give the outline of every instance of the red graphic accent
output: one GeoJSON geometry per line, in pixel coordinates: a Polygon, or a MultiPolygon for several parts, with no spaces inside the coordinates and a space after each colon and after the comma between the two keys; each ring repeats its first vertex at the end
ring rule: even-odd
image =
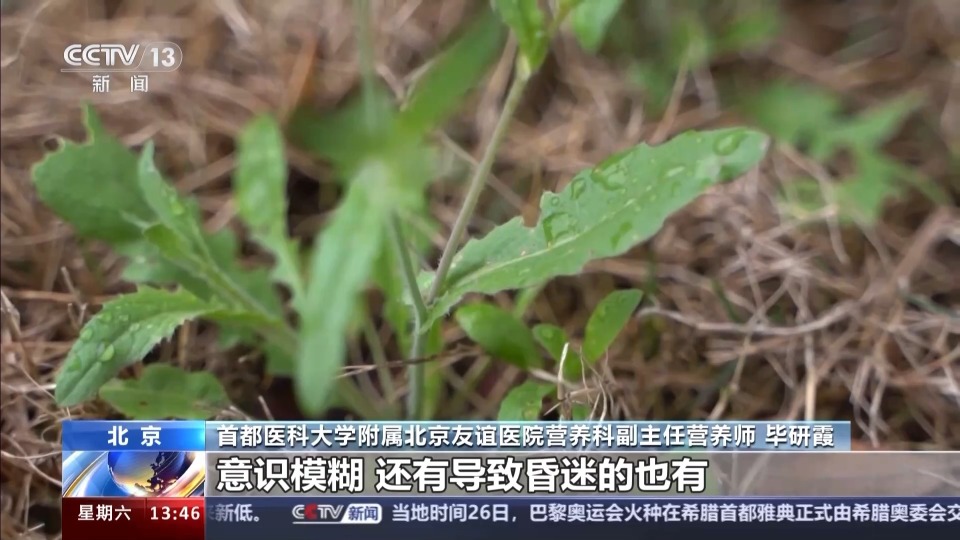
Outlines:
{"type": "Polygon", "coordinates": [[[150,498],[146,499],[144,514],[144,519],[148,532],[140,538],[144,540],[204,540],[205,522],[205,514],[204,499],[200,497],[188,498],[150,498]]]}
{"type": "Polygon", "coordinates": [[[62,498],[62,540],[127,540],[137,537],[143,522],[145,504],[144,499],[136,498],[62,498]]]}
{"type": "Polygon", "coordinates": [[[203,497],[177,498],[110,498],[102,497],[80,498],[68,497],[62,499],[62,540],[204,540],[205,510],[203,497]]]}

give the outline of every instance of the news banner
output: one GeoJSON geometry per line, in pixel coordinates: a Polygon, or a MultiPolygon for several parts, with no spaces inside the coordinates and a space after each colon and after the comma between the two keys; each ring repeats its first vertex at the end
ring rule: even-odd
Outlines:
{"type": "Polygon", "coordinates": [[[866,534],[893,539],[913,530],[930,538],[960,538],[960,482],[942,472],[960,470],[960,453],[852,452],[849,422],[300,422],[66,421],[63,426],[63,540],[150,540],[465,539],[469,538],[579,540],[594,536],[606,540],[645,538],[658,532],[676,537],[710,534],[710,538],[776,533],[778,539],[823,534],[866,534]],[[876,496],[877,482],[851,483],[844,478],[868,478],[879,467],[910,496],[876,496]],[[818,471],[817,463],[830,453],[832,473],[818,471]],[[823,482],[796,481],[821,475],[823,482]]]}

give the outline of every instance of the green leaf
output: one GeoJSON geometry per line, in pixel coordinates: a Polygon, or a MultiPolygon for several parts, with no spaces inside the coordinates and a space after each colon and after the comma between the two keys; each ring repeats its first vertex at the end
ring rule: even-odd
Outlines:
{"type": "Polygon", "coordinates": [[[494,0],[494,6],[505,24],[510,27],[516,37],[519,48],[522,69],[526,76],[537,71],[545,59],[548,49],[548,40],[546,19],[536,0],[494,0]]]}
{"type": "Polygon", "coordinates": [[[592,407],[582,404],[573,404],[571,411],[572,420],[577,421],[585,421],[589,419],[591,415],[592,411],[592,407]]]}
{"type": "Polygon", "coordinates": [[[717,49],[726,52],[740,52],[765,44],[777,36],[781,25],[779,8],[776,3],[765,0],[759,0],[748,3],[735,18],[723,28],[721,33],[717,38],[717,49]]]}
{"type": "Polygon", "coordinates": [[[651,61],[635,61],[629,68],[627,74],[628,79],[642,90],[645,101],[655,114],[660,114],[665,110],[670,100],[674,83],[675,74],[658,63],[651,61]]]}
{"type": "Polygon", "coordinates": [[[297,360],[296,384],[298,396],[305,413],[318,414],[327,403],[346,358],[345,335],[352,320],[357,299],[367,284],[380,251],[392,196],[385,187],[393,173],[384,163],[373,161],[363,168],[348,190],[345,199],[324,231],[319,235],[310,266],[306,300],[300,311],[301,318],[300,349],[297,360]]]}
{"type": "Polygon", "coordinates": [[[196,279],[206,282],[217,298],[239,311],[249,311],[276,318],[278,324],[282,315],[282,308],[264,271],[242,271],[235,261],[215,261],[211,250],[210,237],[200,237],[202,253],[197,253],[192,242],[173,229],[164,225],[158,224],[146,228],[143,232],[144,238],[154,245],[166,260],[192,275],[196,279]]]}
{"type": "Polygon", "coordinates": [[[203,235],[196,215],[188,209],[188,203],[181,198],[174,187],[166,182],[156,167],[154,161],[154,146],[151,140],[145,144],[138,163],[137,177],[141,192],[162,225],[172,233],[178,237],[184,248],[197,255],[204,258],[210,258],[209,249],[203,235]]]}
{"type": "Polygon", "coordinates": [[[476,303],[461,307],[456,314],[457,322],[469,337],[495,358],[507,362],[524,369],[540,365],[541,360],[532,334],[522,321],[510,312],[493,305],[484,303],[476,303]]]}
{"type": "Polygon", "coordinates": [[[140,237],[140,228],[136,222],[153,220],[153,212],[144,199],[136,182],[137,158],[120,141],[106,133],[93,108],[86,106],[84,112],[88,137],[86,143],[78,144],[65,140],[60,149],[49,154],[33,168],[32,177],[40,199],[59,216],[71,224],[80,236],[118,243],[134,240],[140,237]]]}
{"type": "Polygon", "coordinates": [[[260,345],[266,359],[266,371],[273,376],[293,377],[296,372],[296,358],[291,354],[282,348],[268,341],[260,345]]]}
{"type": "Polygon", "coordinates": [[[615,291],[603,299],[591,315],[586,325],[583,346],[583,355],[586,362],[590,364],[594,363],[604,354],[627,323],[640,303],[643,293],[639,290],[632,289],[615,291]]]}
{"type": "MultiPolygon", "coordinates": [[[[171,234],[164,234],[165,229],[161,224],[146,228],[145,239],[117,246],[118,251],[129,259],[122,275],[124,279],[140,284],[169,285],[181,286],[205,301],[217,298],[224,280],[243,292],[275,319],[271,324],[276,324],[284,318],[283,306],[267,270],[259,268],[247,270],[238,265],[238,240],[231,229],[223,229],[203,237],[212,258],[212,262],[206,262],[195,256],[171,234]],[[163,251],[146,238],[152,238],[168,250],[163,251]],[[210,278],[211,273],[224,276],[210,278]]],[[[227,348],[241,343],[258,348],[267,347],[256,334],[263,326],[237,325],[222,321],[219,325],[221,346],[227,348]]],[[[290,369],[283,373],[274,370],[275,362],[268,362],[268,370],[271,374],[290,374],[290,369]]]]}
{"type": "MultiPolygon", "coordinates": [[[[396,249],[389,243],[384,243],[372,276],[373,281],[383,294],[384,300],[383,315],[395,331],[401,350],[408,351],[411,344],[411,335],[412,305],[407,301],[410,297],[401,270],[401,264],[397,259],[396,249]]],[[[403,231],[402,237],[407,240],[412,260],[417,261],[426,249],[430,247],[430,235],[404,220],[397,220],[403,231]]],[[[426,215],[420,218],[431,232],[436,226],[433,219],[426,215]]]]}
{"type": "MultiPolygon", "coordinates": [[[[430,362],[424,367],[423,402],[423,420],[428,420],[436,418],[442,404],[447,381],[445,375],[444,363],[440,362],[430,362]]],[[[439,321],[430,329],[422,339],[424,340],[423,357],[431,357],[437,355],[443,350],[443,326],[439,321]]]]}
{"type": "MultiPolygon", "coordinates": [[[[560,193],[545,192],[541,199],[539,222],[529,229],[518,217],[496,228],[485,237],[469,241],[455,257],[441,293],[431,310],[429,323],[442,316],[465,295],[472,292],[488,294],[536,285],[557,276],[577,274],[591,260],[619,255],[656,233],[668,216],[692,201],[710,185],[739,176],[754,166],[765,154],[767,142],[766,136],[752,130],[733,128],[707,132],[683,134],[657,147],[642,145],[613,156],[593,169],[582,172],[560,193]]],[[[434,276],[426,274],[418,278],[421,286],[429,286],[434,276]]]]}
{"type": "Polygon", "coordinates": [[[216,377],[207,372],[188,373],[177,367],[166,364],[152,364],[145,367],[139,379],[124,380],[114,379],[108,382],[100,389],[99,397],[129,418],[137,420],[162,419],[208,419],[214,416],[229,405],[229,400],[224,389],[216,377]]]}
{"type": "Polygon", "coordinates": [[[756,120],[758,124],[776,138],[797,146],[807,144],[826,127],[834,125],[842,104],[835,94],[810,86],[781,82],[771,84],[742,103],[741,108],[756,120]]]}
{"type": "Polygon", "coordinates": [[[177,327],[187,320],[203,316],[217,310],[217,306],[202,300],[186,291],[173,292],[145,287],[134,293],[120,297],[104,305],[102,310],[86,324],[67,356],[57,377],[55,396],[60,406],[71,406],[95,396],[100,387],[118,373],[122,368],[139,361],[161,340],[170,336],[177,327]]]}
{"type": "Polygon", "coordinates": [[[842,148],[848,148],[861,152],[877,149],[891,137],[909,115],[919,104],[917,97],[910,94],[893,100],[860,113],[854,120],[838,120],[835,125],[826,129],[822,126],[818,145],[811,150],[812,157],[822,160],[831,157],[834,152],[842,148]]]}
{"type": "Polygon", "coordinates": [[[584,2],[580,2],[574,9],[570,15],[572,29],[579,43],[588,52],[595,53],[601,45],[606,34],[609,25],[622,6],[623,0],[591,0],[584,2]]]}
{"type": "Polygon", "coordinates": [[[392,98],[388,91],[380,86],[375,86],[370,93],[371,103],[384,129],[369,129],[365,120],[366,111],[362,97],[353,98],[339,110],[324,115],[305,108],[297,109],[291,117],[288,127],[289,137],[293,143],[331,163],[341,179],[352,178],[363,164],[365,160],[382,151],[392,136],[396,113],[392,98]]]}
{"type": "Polygon", "coordinates": [[[393,329],[401,350],[405,351],[409,350],[410,344],[411,309],[409,305],[404,302],[406,292],[405,285],[395,251],[390,245],[384,244],[373,269],[372,280],[383,295],[383,316],[393,329]]]}
{"type": "Polygon", "coordinates": [[[158,285],[179,285],[202,299],[209,300],[214,296],[208,282],[200,278],[163,258],[157,247],[145,239],[116,246],[116,251],[129,259],[121,275],[124,280],[137,284],[158,285]]]}
{"type": "Polygon", "coordinates": [[[566,332],[558,326],[551,324],[538,324],[532,330],[534,336],[538,343],[550,354],[554,361],[560,362],[564,346],[569,342],[566,332]]]}
{"type": "Polygon", "coordinates": [[[498,421],[535,421],[540,419],[540,413],[543,398],[553,391],[555,387],[549,384],[536,381],[527,381],[513,389],[505,396],[501,404],[498,416],[498,421]]]}
{"type": "Polygon", "coordinates": [[[238,141],[238,160],[234,180],[239,215],[250,228],[255,239],[264,247],[272,252],[275,258],[273,275],[277,281],[288,286],[292,292],[294,306],[300,303],[303,296],[303,285],[300,267],[300,257],[296,244],[288,237],[286,229],[287,212],[286,189],[287,175],[282,134],[276,122],[268,116],[262,116],[252,121],[241,134],[238,141]]]}
{"type": "Polygon", "coordinates": [[[714,42],[710,33],[699,13],[693,10],[683,9],[675,26],[670,34],[671,40],[670,46],[672,59],[671,64],[678,66],[686,59],[692,68],[698,68],[708,63],[714,51],[714,42]]]}
{"type": "Polygon", "coordinates": [[[875,223],[880,217],[885,202],[890,198],[899,194],[901,190],[897,181],[902,166],[878,153],[859,156],[857,163],[858,170],[855,176],[832,186],[838,211],[841,218],[865,225],[875,223]]]}
{"type": "Polygon", "coordinates": [[[433,61],[429,69],[417,82],[411,96],[399,116],[399,129],[404,135],[415,138],[421,138],[456,111],[465,95],[478,86],[490,66],[500,53],[505,33],[503,27],[491,12],[485,10],[479,17],[453,45],[433,61]]]}
{"type": "Polygon", "coordinates": [[[780,203],[788,215],[800,220],[808,220],[810,216],[823,209],[828,204],[824,196],[824,192],[819,182],[811,178],[801,177],[792,180],[784,185],[784,192],[780,198],[780,203]]]}
{"type": "Polygon", "coordinates": [[[376,86],[370,93],[370,104],[377,118],[376,126],[368,126],[365,120],[367,114],[363,99],[355,99],[342,109],[327,115],[320,115],[305,109],[297,110],[291,120],[289,128],[291,140],[308,151],[330,162],[334,167],[339,178],[344,180],[354,178],[367,161],[376,160],[387,162],[396,173],[394,178],[397,183],[403,183],[411,189],[399,190],[394,194],[403,198],[397,205],[413,212],[424,206],[423,188],[433,179],[436,162],[435,151],[420,138],[408,136],[399,126],[392,100],[388,94],[376,86]]]}

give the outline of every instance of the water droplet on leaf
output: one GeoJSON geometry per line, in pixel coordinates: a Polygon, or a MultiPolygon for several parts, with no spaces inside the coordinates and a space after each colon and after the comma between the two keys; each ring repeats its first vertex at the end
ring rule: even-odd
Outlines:
{"type": "Polygon", "coordinates": [[[597,172],[592,175],[595,182],[603,189],[607,191],[623,192],[626,181],[626,176],[621,170],[617,169],[609,170],[602,173],[597,172]]]}
{"type": "Polygon", "coordinates": [[[631,224],[628,222],[623,222],[619,227],[617,231],[613,236],[611,240],[612,249],[617,250],[626,235],[631,229],[631,224]]]}
{"type": "Polygon", "coordinates": [[[112,343],[105,348],[99,356],[99,362],[109,362],[115,355],[115,348],[112,343]]]}
{"type": "Polygon", "coordinates": [[[571,192],[573,200],[578,200],[582,196],[586,189],[586,180],[583,178],[578,178],[573,181],[571,188],[571,192]]]}
{"type": "Polygon", "coordinates": [[[559,212],[548,216],[544,219],[543,224],[544,235],[546,240],[549,245],[575,232],[576,222],[567,212],[559,212]]]}
{"type": "Polygon", "coordinates": [[[687,171],[686,167],[681,165],[673,167],[667,170],[664,175],[664,180],[673,180],[687,171]]]}
{"type": "Polygon", "coordinates": [[[714,144],[714,149],[718,154],[726,156],[731,154],[738,149],[745,137],[745,132],[739,131],[721,138],[714,144]]]}

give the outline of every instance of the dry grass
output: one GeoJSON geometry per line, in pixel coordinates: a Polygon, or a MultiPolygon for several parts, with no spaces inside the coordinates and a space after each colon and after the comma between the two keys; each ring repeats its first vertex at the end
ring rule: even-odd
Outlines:
{"type": "MultiPolygon", "coordinates": [[[[957,175],[947,149],[960,141],[960,11],[954,1],[902,2],[808,2],[792,7],[783,37],[762,58],[733,59],[717,69],[743,69],[767,79],[794,75],[827,86],[861,107],[903,90],[920,89],[929,97],[921,118],[932,134],[927,140],[897,139],[888,150],[939,181],[955,199],[937,207],[918,197],[896,202],[876,227],[866,232],[839,229],[829,209],[810,223],[793,222],[779,212],[772,194],[799,173],[820,177],[835,175],[788,148],[776,149],[758,171],[713,191],[670,220],[659,236],[627,256],[593,264],[585,276],[553,281],[532,308],[532,319],[559,323],[578,335],[592,306],[613,287],[656,285],[656,292],[585,388],[571,389],[570,396],[602,397],[604,415],[634,418],[851,418],[862,445],[889,448],[960,448],[960,321],[955,310],[960,303],[960,224],[957,175]],[[865,36],[852,33],[866,19],[875,23],[865,36]]],[[[55,538],[59,529],[59,422],[68,417],[110,414],[100,405],[62,411],[52,402],[53,375],[84,321],[107,297],[130,289],[117,278],[121,261],[102,245],[81,242],[36,199],[28,174],[52,136],[80,137],[79,105],[91,99],[109,127],[132,146],[154,137],[165,168],[181,190],[198,196],[211,229],[236,226],[228,196],[233,135],[253,113],[269,110],[285,114],[302,101],[332,108],[357,86],[356,53],[350,4],[343,1],[63,1],[3,2],[2,67],[2,334],[1,538],[55,538]],[[137,41],[149,38],[178,41],[187,55],[180,72],[151,78],[150,94],[91,94],[89,78],[59,73],[64,45],[83,41],[137,41]]],[[[540,188],[553,189],[606,154],[643,141],[658,141],[682,130],[740,123],[734,112],[718,106],[702,79],[710,73],[683,74],[665,119],[646,117],[638,92],[627,84],[621,67],[586,55],[566,36],[556,41],[550,67],[528,97],[499,155],[496,181],[474,230],[480,231],[507,215],[525,212],[540,188]]],[[[379,73],[398,95],[472,8],[469,1],[424,2],[377,1],[379,73]]],[[[161,350],[158,358],[221,373],[243,415],[296,416],[284,382],[263,381],[255,352],[216,350],[213,329],[191,324],[161,350]]],[[[458,416],[490,416],[516,377],[507,369],[482,370],[489,362],[464,342],[439,359],[453,391],[475,378],[474,391],[452,397],[445,409],[458,416]]],[[[468,162],[491,131],[510,74],[508,54],[442,141],[468,162]]],[[[308,202],[294,207],[297,232],[313,233],[335,200],[327,169],[294,153],[292,189],[308,202]]],[[[453,222],[461,183],[436,186],[432,211],[448,227],[453,222]]],[[[462,337],[452,326],[447,335],[452,344],[462,337]]]]}

